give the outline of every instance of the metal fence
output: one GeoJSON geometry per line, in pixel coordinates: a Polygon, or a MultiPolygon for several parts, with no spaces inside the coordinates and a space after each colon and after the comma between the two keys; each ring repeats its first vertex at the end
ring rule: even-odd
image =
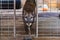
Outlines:
{"type": "MultiPolygon", "coordinates": [[[[14,5],[13,9],[9,9],[9,6],[8,9],[3,9],[2,6],[1,6],[0,7],[1,8],[0,11],[1,9],[0,14],[0,39],[3,40],[17,40],[21,37],[24,36],[22,37],[27,36],[25,33],[23,22],[22,17],[21,13],[22,15],[22,10],[20,9],[16,9],[16,0],[14,0],[14,1],[13,5],[14,3],[13,7],[14,5]],[[17,37],[18,37],[18,38],[17,39],[17,37]]],[[[31,36],[36,36],[34,35],[38,36],[36,34],[36,30],[34,30],[31,36]]],[[[2,1],[6,1],[7,0],[0,0],[0,5],[1,4],[2,5],[4,3],[1,3],[2,1]]],[[[36,27],[36,20],[33,26],[34,26],[35,29],[36,27]]],[[[8,4],[9,4],[10,3],[8,3],[8,4]]],[[[9,0],[8,1],[9,2],[9,0]]]]}

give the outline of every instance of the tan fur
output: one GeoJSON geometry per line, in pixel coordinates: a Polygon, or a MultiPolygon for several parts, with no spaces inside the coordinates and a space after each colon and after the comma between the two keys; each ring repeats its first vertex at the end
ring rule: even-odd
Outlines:
{"type": "Polygon", "coordinates": [[[35,4],[31,2],[26,2],[23,9],[27,12],[33,12],[35,9],[35,4]]]}

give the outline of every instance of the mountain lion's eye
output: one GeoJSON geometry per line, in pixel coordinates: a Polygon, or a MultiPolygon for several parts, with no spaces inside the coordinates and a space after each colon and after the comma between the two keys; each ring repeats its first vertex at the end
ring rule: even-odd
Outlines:
{"type": "Polygon", "coordinates": [[[27,21],[27,18],[24,19],[27,21]]]}
{"type": "Polygon", "coordinates": [[[31,18],[31,21],[33,21],[33,18],[31,18]]]}

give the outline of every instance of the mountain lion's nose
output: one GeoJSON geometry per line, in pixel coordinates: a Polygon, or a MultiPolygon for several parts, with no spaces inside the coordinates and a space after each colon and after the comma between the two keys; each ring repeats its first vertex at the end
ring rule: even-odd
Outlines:
{"type": "Polygon", "coordinates": [[[26,23],[27,26],[31,26],[33,24],[31,23],[26,23]]]}

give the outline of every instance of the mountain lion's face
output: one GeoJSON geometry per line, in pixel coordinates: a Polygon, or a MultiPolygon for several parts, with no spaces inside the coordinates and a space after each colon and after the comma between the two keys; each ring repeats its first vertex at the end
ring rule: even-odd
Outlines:
{"type": "Polygon", "coordinates": [[[33,14],[31,13],[26,13],[24,17],[24,19],[26,23],[26,25],[30,25],[28,26],[32,25],[32,24],[34,20],[33,14]]]}

